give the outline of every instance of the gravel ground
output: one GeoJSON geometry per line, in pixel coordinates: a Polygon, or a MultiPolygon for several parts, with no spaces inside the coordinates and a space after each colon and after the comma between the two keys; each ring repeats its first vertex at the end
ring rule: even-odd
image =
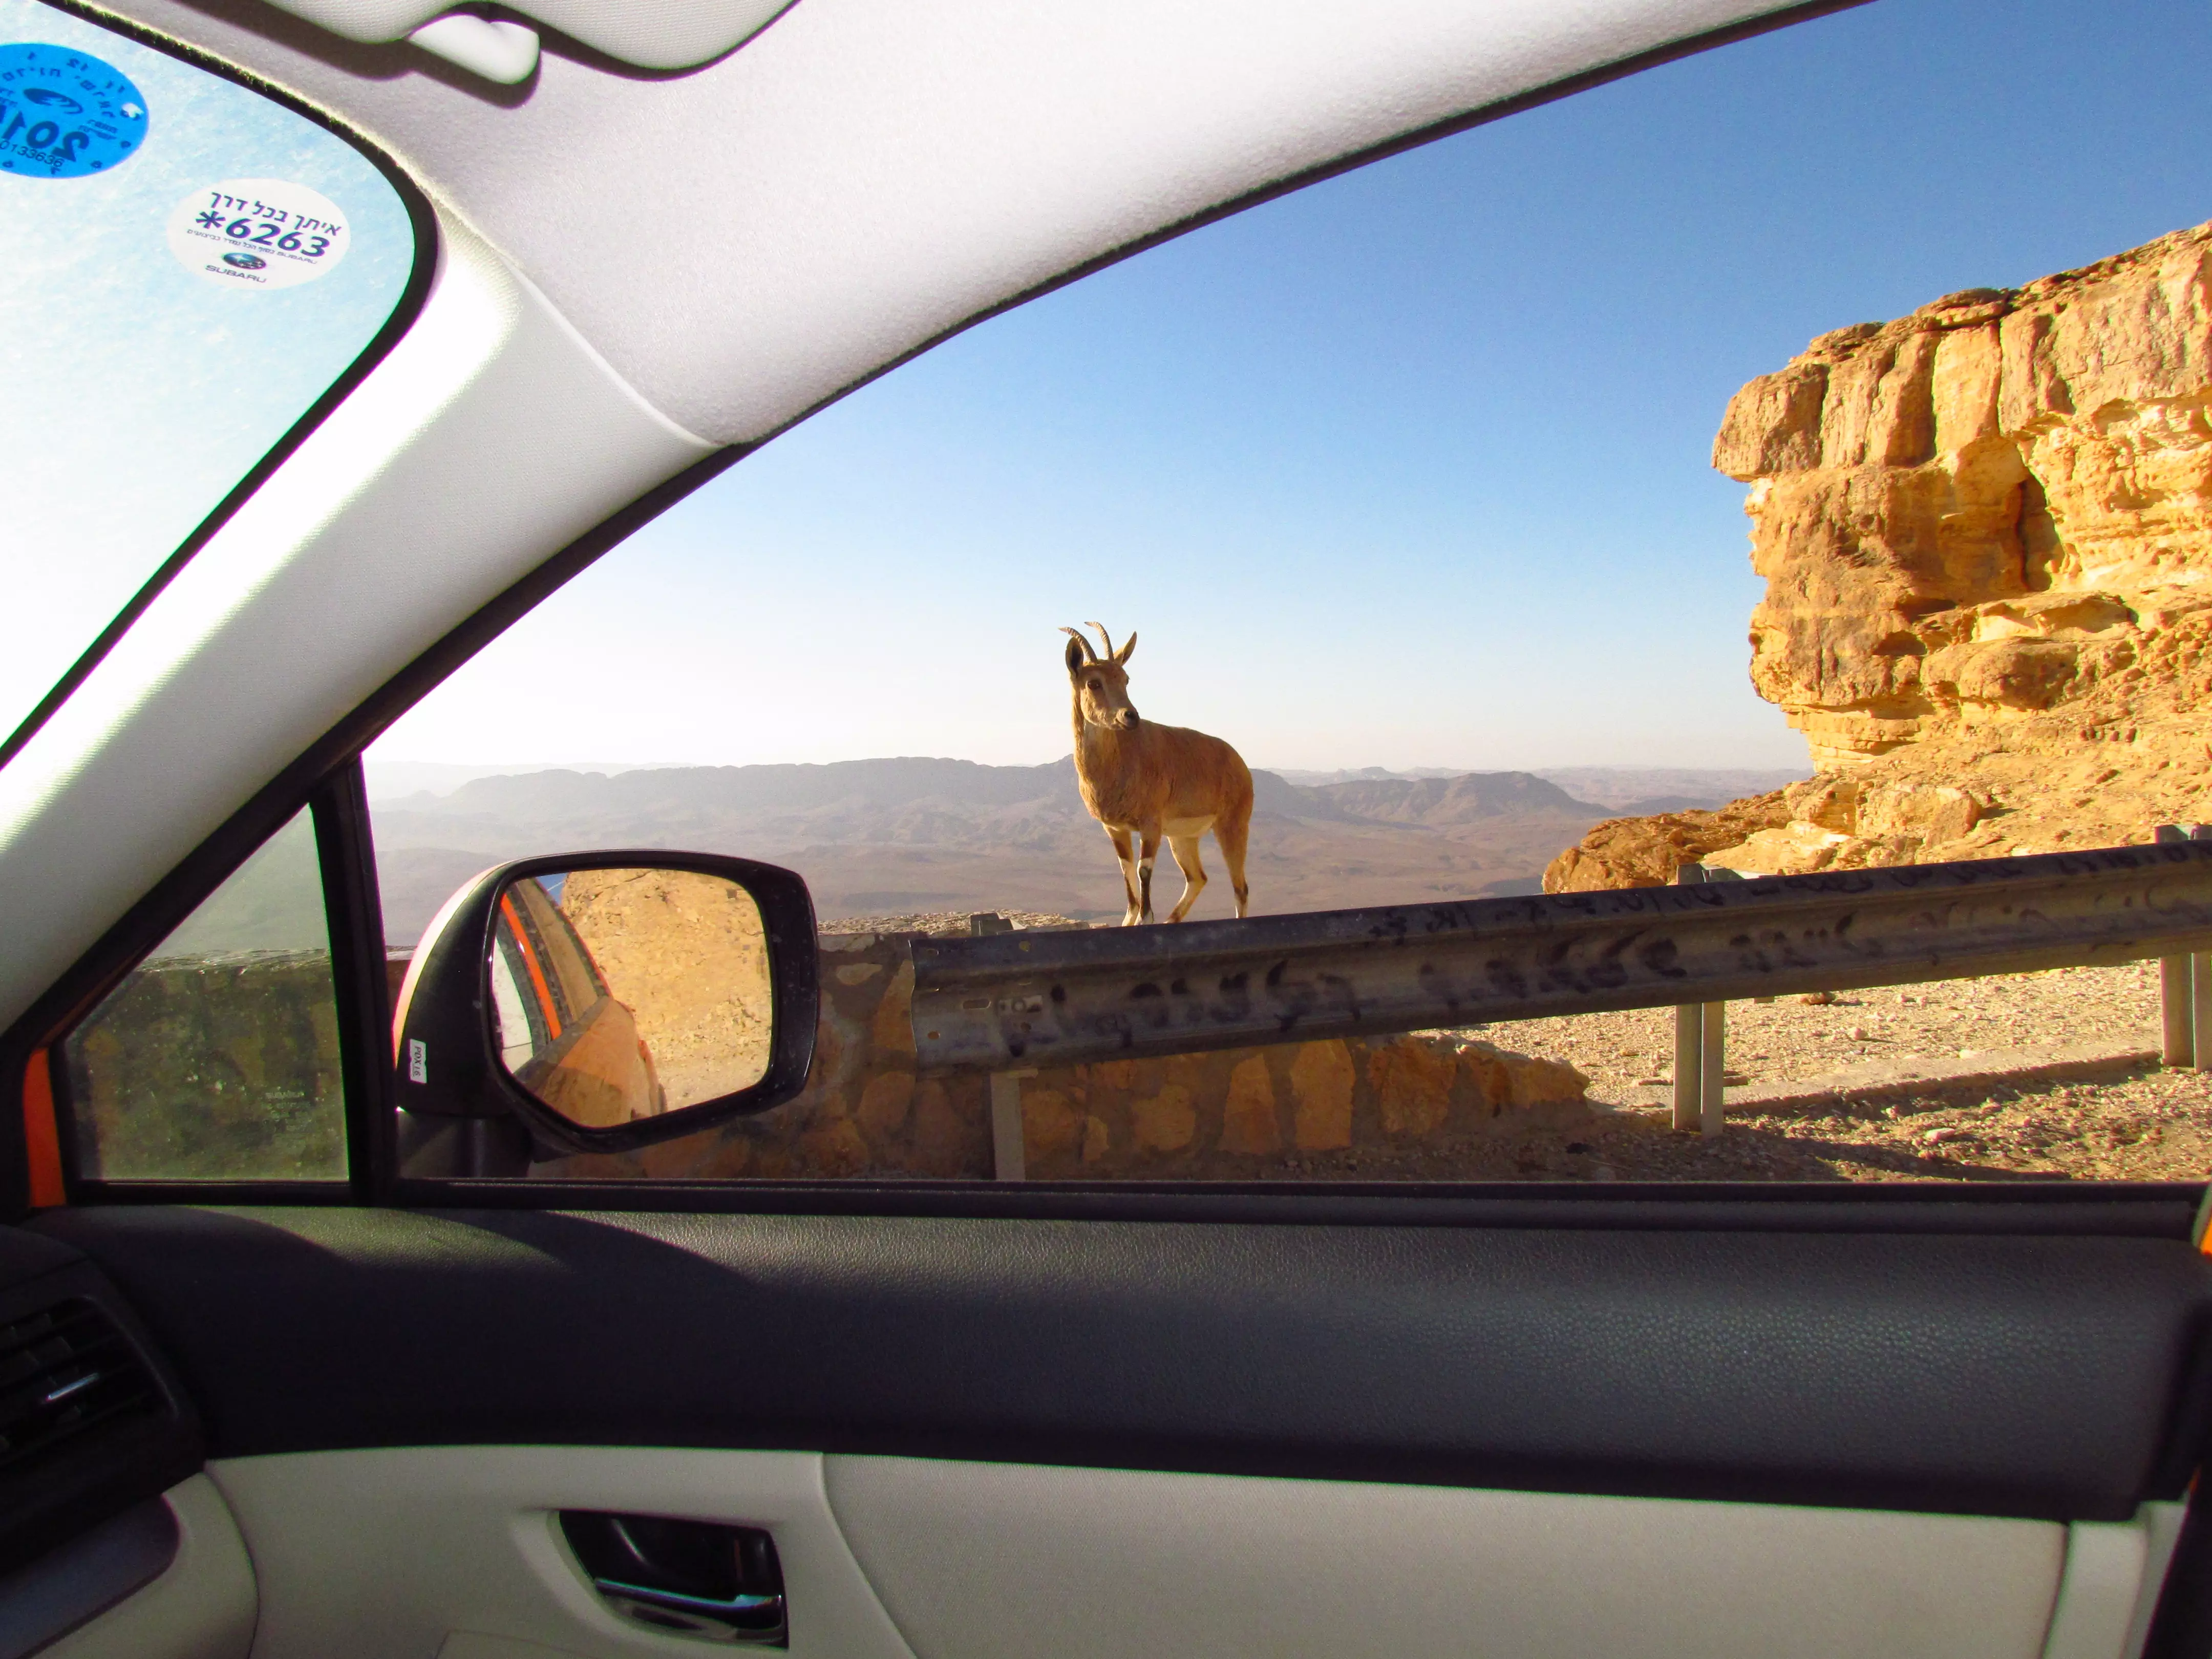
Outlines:
{"type": "Polygon", "coordinates": [[[1589,1142],[1592,1166],[1611,1159],[1623,1179],[1898,1180],[2203,1180],[2212,1172],[2212,1079],[2194,1071],[2134,1068],[2108,1079],[1911,1091],[1877,1103],[1837,1101],[1730,1117],[1727,1133],[1715,1142],[1672,1133],[1666,1109],[1632,1109],[1612,1114],[1589,1142]]]}
{"type": "Polygon", "coordinates": [[[2116,1060],[2088,1077],[2010,1076],[1914,1081],[1913,1073],[1985,1059],[1994,1073],[2087,1045],[2116,1055],[2158,1048],[2158,968],[2148,963],[1729,1004],[1726,1083],[1790,1097],[1731,1103],[1724,1134],[1713,1140],[1672,1131],[1670,1106],[1653,1103],[1652,1087],[1672,1082],[1672,1009],[1501,1024],[1468,1031],[1510,1048],[1567,1060],[1590,1078],[1592,1100],[1613,1106],[1585,1127],[1535,1131],[1361,1175],[1362,1178],[1826,1181],[2099,1179],[2201,1180],[2212,1171],[2212,1074],[2116,1060]],[[1868,1084],[1838,1078],[1850,1070],[1862,1080],[1878,1068],[1890,1076],[1868,1084]]]}
{"type": "MultiPolygon", "coordinates": [[[[1800,1083],[1867,1060],[1899,1064],[1972,1058],[1986,1050],[2094,1043],[2155,1049],[2160,1015],[2157,965],[2146,963],[1842,993],[1822,1004],[1792,996],[1771,1002],[1733,1002],[1728,1006],[1728,1084],[1800,1083]]],[[[1671,1081],[1674,1016],[1669,1008],[1468,1027],[1469,1032],[1508,1048],[1567,1060],[1591,1079],[1593,1096],[1610,1099],[1630,1087],[1671,1081]]]]}
{"type": "Polygon", "coordinates": [[[1671,1131],[1667,1108],[1619,1109],[1579,1126],[1470,1138],[1455,1146],[1289,1158],[1264,1174],[1279,1179],[1378,1181],[1577,1180],[1592,1182],[2163,1180],[2203,1181],[2212,1170],[2212,1075],[2136,1067],[2104,1079],[1890,1093],[1879,1102],[1836,1101],[1729,1116],[1725,1134],[1713,1140],[1671,1131]]]}

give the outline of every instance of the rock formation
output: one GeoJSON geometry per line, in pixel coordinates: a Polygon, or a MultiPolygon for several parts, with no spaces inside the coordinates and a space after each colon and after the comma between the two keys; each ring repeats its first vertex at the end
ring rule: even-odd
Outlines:
{"type": "Polygon", "coordinates": [[[2212,678],[2212,224],[2019,289],[1954,293],[1897,320],[1822,334],[1789,366],[1747,384],[1730,402],[1714,447],[1713,465],[1748,485],[1753,565],[1768,586],[1751,620],[1752,683],[1806,735],[1818,777],[1721,810],[1601,823],[1547,871],[1547,890],[1652,884],[1692,858],[1759,873],[1973,857],[2142,840],[2154,823],[2211,816],[2212,750],[2203,719],[2212,678]]]}

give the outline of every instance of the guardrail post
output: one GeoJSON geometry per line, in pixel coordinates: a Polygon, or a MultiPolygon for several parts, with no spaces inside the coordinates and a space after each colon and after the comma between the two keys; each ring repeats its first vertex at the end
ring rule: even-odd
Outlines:
{"type": "MultiPolygon", "coordinates": [[[[1724,1108],[1726,1002],[1680,1005],[1675,1010],[1673,1128],[1685,1132],[1694,1128],[1708,1139],[1723,1133],[1724,1108]]],[[[1742,876],[1736,871],[1689,863],[1676,867],[1675,884],[1700,884],[1717,880],[1741,880],[1742,876]]]]}
{"type": "MultiPolygon", "coordinates": [[[[1675,1006],[1672,1127],[1677,1131],[1702,1130],[1705,1113],[1703,1079],[1705,1049],[1705,1029],[1706,1004],[1685,1004],[1675,1006]]],[[[1676,885],[1704,884],[1708,876],[1704,866],[1695,862],[1679,865],[1674,876],[1676,885]]]]}
{"type": "MultiPolygon", "coordinates": [[[[2162,1023],[2161,1059],[2166,1066],[2189,1067],[2197,1066],[2196,1031],[2203,1028],[2196,1017],[2197,980],[2191,955],[2178,955],[2159,958],[2162,1023]]],[[[2161,843],[2182,842],[2191,838],[2180,824],[2160,824],[2154,830],[2154,840],[2161,843]]]]}
{"type": "Polygon", "coordinates": [[[1699,1128],[1702,1135],[1710,1139],[1722,1134],[1724,1117],[1725,1038],[1725,1001],[1701,1005],[1702,1051],[1700,1060],[1699,1128]]]}
{"type": "MultiPolygon", "coordinates": [[[[1723,1132],[1724,1111],[1726,1002],[1717,1001],[1702,1004],[1699,1111],[1699,1132],[1706,1138],[1717,1137],[1723,1132]]],[[[1724,866],[1702,866],[1705,881],[1742,880],[1741,873],[1724,866]]]]}
{"type": "MultiPolygon", "coordinates": [[[[2212,953],[2197,953],[2191,957],[2192,1064],[2201,1070],[2212,1066],[2212,953]]],[[[2190,839],[2196,841],[2212,840],[2212,824],[2198,823],[2190,832],[2190,839]]]]}
{"type": "MultiPolygon", "coordinates": [[[[1036,1074],[1033,1068],[991,1073],[988,1085],[994,1181],[1022,1182],[1026,1180],[1025,1144],[1020,1104],[1020,1079],[1036,1074]]],[[[1015,931],[1012,921],[999,912],[970,914],[968,930],[971,937],[985,937],[1015,931]]]]}
{"type": "Polygon", "coordinates": [[[994,1181],[1025,1182],[1025,1145],[1021,1109],[1020,1079],[1036,1075],[1035,1067],[991,1073],[988,1079],[994,1181]]]}

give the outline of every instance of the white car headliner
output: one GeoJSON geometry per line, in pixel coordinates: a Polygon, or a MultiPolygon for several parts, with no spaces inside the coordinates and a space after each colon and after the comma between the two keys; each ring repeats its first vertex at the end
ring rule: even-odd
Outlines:
{"type": "MultiPolygon", "coordinates": [[[[525,0],[525,4],[506,7],[528,21],[524,26],[548,27],[631,65],[655,69],[692,68],[720,55],[766,25],[791,0],[525,0]]],[[[396,42],[440,17],[457,18],[473,27],[483,21],[472,13],[449,13],[447,0],[269,0],[269,3],[356,41],[396,42]]]]}
{"type": "Polygon", "coordinates": [[[717,444],[757,441],[962,325],[1079,270],[1287,179],[1546,88],[1784,9],[1776,0],[1375,0],[1359,8],[1237,0],[1122,0],[1114,6],[1017,0],[800,0],[761,34],[702,70],[653,76],[554,40],[534,82],[510,91],[477,82],[410,46],[362,46],[251,0],[122,0],[116,10],[268,77],[374,137],[511,261],[647,402],[685,429],[717,444]]]}

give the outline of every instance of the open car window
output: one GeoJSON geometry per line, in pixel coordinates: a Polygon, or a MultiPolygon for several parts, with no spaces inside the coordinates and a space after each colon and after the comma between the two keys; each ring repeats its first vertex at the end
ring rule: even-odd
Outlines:
{"type": "MultiPolygon", "coordinates": [[[[951,340],[775,441],[586,572],[426,699],[367,756],[389,940],[404,951],[460,878],[489,861],[597,845],[744,854],[799,870],[823,919],[821,1028],[807,1094],[762,1116],[642,1152],[542,1160],[539,1176],[1266,1181],[1997,1180],[2195,1176],[2212,1103],[2197,1073],[2157,1067],[2161,1009],[2189,1000],[2153,963],[2081,957],[2051,971],[1923,983],[1791,985],[1787,995],[1504,1020],[1438,1006],[1432,1030],[1270,1036],[1179,1054],[1152,1042],[1057,1064],[986,987],[971,1012],[1014,1037],[994,1062],[947,1063],[922,1006],[968,1014],[933,960],[1001,928],[1058,962],[1065,932],[1153,921],[1160,960],[1118,990],[1175,1000],[1187,871],[1204,926],[1328,910],[1506,903],[1738,876],[1837,877],[2148,842],[2159,824],[2198,819],[2211,774],[2192,717],[2212,552],[2201,528],[2212,243],[2203,166],[2052,157],[2045,172],[1984,174],[1967,202],[1925,160],[1962,121],[2035,145],[2025,85],[2142,135],[2192,119],[2198,95],[2146,42],[2203,20],[2141,5],[2142,27],[2010,29],[2007,7],[1964,1],[1848,12],[1680,61],[1315,185],[1135,257],[951,340]],[[2020,47],[2001,94],[1966,45],[2000,32],[2020,47]],[[592,693],[539,719],[533,689],[588,673],[592,693]],[[1139,797],[1163,769],[1174,783],[1145,846],[1139,797]]],[[[1190,993],[1189,1029],[1237,1011],[1190,993]]]]}
{"type": "Polygon", "coordinates": [[[417,231],[398,189],[365,151],[327,125],[234,80],[36,0],[0,0],[0,240],[17,253],[0,264],[0,383],[7,387],[8,532],[0,544],[11,612],[39,623],[14,629],[0,664],[0,758],[4,758],[271,455],[323,403],[395,317],[416,269],[417,231]]]}

